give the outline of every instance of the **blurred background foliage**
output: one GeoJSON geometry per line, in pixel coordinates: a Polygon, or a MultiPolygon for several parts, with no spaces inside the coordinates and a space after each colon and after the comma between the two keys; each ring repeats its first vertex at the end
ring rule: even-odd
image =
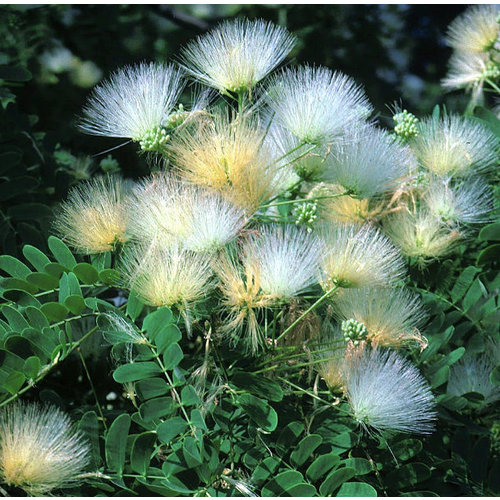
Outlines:
{"type": "Polygon", "coordinates": [[[76,130],[75,123],[91,87],[118,67],[144,60],[171,60],[185,42],[211,28],[224,19],[240,16],[265,19],[284,25],[298,36],[299,41],[291,56],[291,63],[307,62],[342,71],[364,85],[382,123],[391,126],[391,104],[399,102],[418,115],[430,112],[435,104],[445,104],[449,110],[464,111],[468,98],[461,92],[444,94],[439,83],[444,74],[451,51],[443,41],[447,25],[466,8],[462,5],[207,5],[6,5],[0,6],[0,104],[0,174],[4,177],[0,191],[0,248],[2,252],[17,254],[20,241],[46,248],[46,236],[52,214],[50,207],[65,196],[71,185],[99,171],[122,170],[125,175],[135,177],[146,174],[149,168],[144,157],[136,154],[134,146],[130,144],[108,153],[99,154],[120,144],[116,140],[84,136],[76,130]]]}

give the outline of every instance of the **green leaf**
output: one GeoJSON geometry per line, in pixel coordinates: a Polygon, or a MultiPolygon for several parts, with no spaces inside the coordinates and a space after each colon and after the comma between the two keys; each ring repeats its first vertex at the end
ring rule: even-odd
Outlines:
{"type": "Polygon", "coordinates": [[[369,473],[373,471],[373,468],[369,460],[363,458],[357,457],[352,457],[344,460],[341,463],[343,466],[355,469],[356,471],[356,475],[364,475],[369,473]]]}
{"type": "Polygon", "coordinates": [[[265,401],[259,398],[249,394],[244,394],[239,397],[239,403],[244,410],[255,423],[264,430],[268,431],[272,431],[277,428],[278,418],[276,411],[265,401]]]}
{"type": "Polygon", "coordinates": [[[291,490],[295,486],[303,483],[303,477],[301,473],[297,471],[288,470],[278,474],[265,485],[262,489],[261,494],[262,497],[274,496],[278,496],[291,490]]]}
{"type": "Polygon", "coordinates": [[[201,401],[195,389],[192,385],[187,385],[182,389],[181,394],[181,401],[184,406],[192,406],[197,405],[201,403],[201,401]]]}
{"type": "Polygon", "coordinates": [[[113,376],[114,380],[119,383],[133,382],[151,377],[161,372],[161,370],[155,362],[136,362],[120,366],[114,371],[113,376]]]}
{"type": "Polygon", "coordinates": [[[145,432],[138,435],[134,440],[132,446],[130,460],[130,465],[133,471],[137,472],[138,474],[145,475],[154,451],[154,446],[156,439],[156,435],[151,432],[145,432]]]}
{"type": "MultiPolygon", "coordinates": [[[[16,278],[0,278],[0,288],[4,288],[3,297],[9,301],[9,297],[13,297],[12,301],[18,302],[18,298],[20,298],[16,292],[26,292],[27,295],[31,295],[35,293],[39,290],[39,287],[24,280],[16,278]]],[[[37,300],[33,296],[30,301],[37,300]]]]}
{"type": "Polygon", "coordinates": [[[174,343],[169,346],[164,353],[163,358],[164,366],[166,370],[171,370],[177,366],[182,360],[184,355],[180,347],[177,343],[174,343]]]}
{"type": "Polygon", "coordinates": [[[236,371],[233,375],[231,380],[237,387],[248,391],[253,394],[268,400],[278,402],[283,399],[283,392],[279,384],[265,377],[251,374],[246,372],[236,371]]]}
{"type": "Polygon", "coordinates": [[[78,425],[78,427],[85,435],[88,439],[90,445],[91,455],[91,463],[93,467],[98,467],[101,462],[99,430],[99,422],[95,411],[87,411],[82,417],[78,425]]]}
{"type": "Polygon", "coordinates": [[[316,434],[312,434],[303,438],[299,443],[295,449],[290,456],[290,460],[291,464],[297,467],[303,465],[312,455],[316,449],[322,442],[323,440],[321,436],[316,434]]]}
{"type": "Polygon", "coordinates": [[[12,331],[15,331],[21,333],[24,329],[29,327],[29,324],[23,316],[18,310],[11,306],[4,305],[1,309],[2,313],[7,320],[12,331]]]}
{"type": "Polygon", "coordinates": [[[417,439],[413,439],[405,439],[396,443],[391,444],[391,448],[392,452],[398,460],[403,461],[409,460],[420,453],[423,447],[422,442],[417,439]]]}
{"type": "Polygon", "coordinates": [[[73,268],[73,272],[80,281],[85,284],[93,284],[97,282],[99,277],[97,270],[91,265],[87,263],[83,262],[78,264],[73,268]]]}
{"type": "Polygon", "coordinates": [[[295,443],[303,432],[305,428],[304,424],[299,421],[293,421],[286,425],[284,429],[281,432],[276,443],[277,448],[281,449],[283,451],[288,451],[291,445],[295,443]]]}
{"type": "Polygon", "coordinates": [[[201,455],[200,450],[198,447],[198,443],[193,437],[189,436],[184,439],[183,445],[183,455],[188,467],[192,468],[202,464],[203,461],[201,455]]]}
{"type": "Polygon", "coordinates": [[[487,297],[488,293],[485,287],[478,277],[472,284],[468,290],[462,302],[464,311],[467,312],[483,297],[487,297]]]}
{"type": "Polygon", "coordinates": [[[156,378],[150,378],[143,380],[138,381],[135,386],[137,394],[141,400],[145,400],[164,395],[171,389],[164,379],[155,377],[156,378]]]}
{"type": "Polygon", "coordinates": [[[406,464],[394,470],[387,475],[387,479],[388,483],[393,485],[396,489],[407,489],[409,485],[415,485],[430,478],[431,472],[428,466],[422,463],[417,462],[406,464]]]}
{"type": "Polygon", "coordinates": [[[68,308],[70,312],[78,316],[86,307],[84,299],[81,295],[69,295],[64,301],[64,305],[68,308]]]}
{"type": "Polygon", "coordinates": [[[160,307],[155,311],[147,315],[143,323],[143,329],[148,333],[148,337],[152,340],[154,340],[156,335],[168,324],[173,322],[173,315],[171,310],[167,307],[160,307]]]}
{"type": "Polygon", "coordinates": [[[279,466],[280,462],[277,458],[273,457],[267,457],[260,463],[254,468],[251,478],[251,482],[258,487],[268,480],[271,475],[274,475],[279,466]]]}
{"type": "Polygon", "coordinates": [[[7,255],[0,255],[0,268],[6,272],[11,276],[16,278],[25,279],[30,273],[31,275],[31,270],[23,263],[14,257],[7,255]]]}
{"type": "Polygon", "coordinates": [[[500,250],[500,244],[493,244],[482,250],[479,254],[476,260],[476,265],[482,265],[499,260],[500,250]]]}
{"type": "Polygon", "coordinates": [[[178,327],[174,324],[168,324],[160,329],[153,339],[155,343],[159,354],[164,354],[166,349],[171,345],[182,339],[182,335],[178,327]]]}
{"type": "Polygon", "coordinates": [[[500,241],[500,222],[494,222],[483,227],[480,232],[478,238],[481,241],[500,241]]]}
{"type": "Polygon", "coordinates": [[[201,413],[198,409],[192,409],[190,415],[190,420],[191,424],[200,429],[206,432],[208,432],[208,428],[207,427],[204,419],[201,413]]]}
{"type": "Polygon", "coordinates": [[[16,394],[22,386],[26,380],[26,376],[20,372],[14,371],[8,375],[6,379],[2,383],[2,387],[8,391],[12,395],[16,394]]]}
{"type": "Polygon", "coordinates": [[[144,305],[138,298],[136,293],[132,291],[129,295],[126,308],[126,315],[134,321],[139,317],[144,307],[144,305]]]}
{"type": "Polygon", "coordinates": [[[128,433],[130,428],[130,416],[125,413],[116,418],[108,430],[105,441],[105,455],[108,468],[120,475],[122,474],[124,466],[128,433]]]}
{"type": "Polygon", "coordinates": [[[49,321],[56,322],[63,321],[67,316],[69,312],[67,308],[63,305],[57,302],[47,302],[40,308],[43,313],[49,321]]]}
{"type": "Polygon", "coordinates": [[[356,482],[345,482],[341,487],[336,496],[339,497],[377,497],[377,491],[370,485],[366,483],[356,482]]]}
{"type": "Polygon", "coordinates": [[[498,366],[496,366],[492,371],[490,375],[490,380],[493,386],[499,386],[500,384],[500,365],[498,366]]]}
{"type": "Polygon", "coordinates": [[[50,260],[45,254],[35,247],[29,245],[25,245],[22,250],[25,257],[36,270],[40,272],[44,272],[46,264],[50,264],[50,260]]]}
{"type": "Polygon", "coordinates": [[[162,443],[167,444],[174,438],[183,433],[187,429],[188,425],[184,419],[178,416],[175,416],[163,422],[158,426],[156,431],[159,439],[162,443]]]}
{"type": "Polygon", "coordinates": [[[99,280],[108,285],[114,286],[115,285],[119,284],[121,276],[120,275],[116,270],[112,269],[105,269],[99,272],[99,280]]]}
{"type": "Polygon", "coordinates": [[[433,388],[434,389],[442,385],[447,382],[449,378],[450,370],[449,366],[443,366],[434,373],[431,377],[430,384],[432,389],[433,388]]]}
{"type": "Polygon", "coordinates": [[[175,410],[175,406],[173,401],[171,397],[168,396],[164,397],[160,397],[153,399],[147,401],[140,405],[139,411],[140,415],[145,422],[150,422],[157,418],[160,418],[171,414],[175,410]]]}
{"type": "Polygon", "coordinates": [[[331,472],[322,483],[320,487],[320,492],[321,496],[332,496],[333,492],[342,484],[350,479],[355,476],[357,470],[347,467],[343,467],[345,468],[338,469],[331,472]]]}
{"type": "Polygon", "coordinates": [[[451,299],[455,303],[463,297],[470,286],[476,275],[481,269],[474,266],[469,266],[462,271],[454,285],[450,293],[451,299]]]}
{"type": "Polygon", "coordinates": [[[282,494],[281,496],[288,496],[297,498],[304,497],[313,497],[317,495],[317,490],[313,485],[306,483],[301,483],[291,487],[287,490],[286,495],[282,494]]]}
{"type": "Polygon", "coordinates": [[[72,270],[77,264],[76,260],[72,253],[63,241],[53,235],[48,238],[48,244],[49,248],[54,256],[58,262],[69,270],[72,270]]]}
{"type": "Polygon", "coordinates": [[[36,356],[31,356],[25,360],[23,369],[23,373],[30,379],[35,379],[38,374],[40,370],[41,364],[40,359],[36,356]]]}
{"type": "Polygon", "coordinates": [[[314,461],[309,467],[306,472],[306,476],[313,482],[315,482],[335,467],[337,467],[340,462],[340,457],[333,453],[329,453],[320,456],[314,460],[314,461]]]}
{"type": "Polygon", "coordinates": [[[50,274],[39,272],[35,272],[27,276],[27,281],[32,284],[43,290],[52,290],[58,287],[60,281],[56,277],[50,274]]]}

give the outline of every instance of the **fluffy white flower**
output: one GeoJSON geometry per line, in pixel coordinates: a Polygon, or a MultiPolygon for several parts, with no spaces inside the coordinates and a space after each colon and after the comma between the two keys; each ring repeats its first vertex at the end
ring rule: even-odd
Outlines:
{"type": "Polygon", "coordinates": [[[212,272],[210,266],[210,259],[208,255],[188,251],[174,245],[168,248],[161,248],[154,244],[148,246],[142,245],[129,246],[124,253],[119,267],[125,286],[139,295],[146,304],[154,306],[176,306],[183,308],[200,299],[210,291],[212,272]]]}
{"type": "Polygon", "coordinates": [[[401,177],[409,175],[414,167],[415,161],[408,147],[402,145],[394,139],[386,132],[374,126],[350,129],[342,139],[333,145],[331,153],[328,158],[325,176],[327,180],[341,185],[346,189],[363,198],[368,198],[395,188],[400,184],[401,177]]]}
{"type": "Polygon", "coordinates": [[[234,239],[247,221],[243,212],[219,194],[182,182],[169,175],[156,175],[144,181],[135,191],[129,209],[128,232],[137,242],[155,242],[164,247],[179,245],[188,250],[199,251],[211,251],[222,247],[234,239]]]}
{"type": "Polygon", "coordinates": [[[89,447],[81,433],[74,428],[68,416],[53,406],[42,407],[33,403],[14,403],[3,409],[0,414],[0,475],[4,483],[24,489],[29,495],[38,496],[45,494],[54,489],[65,486],[78,479],[78,475],[82,473],[90,460],[89,447]]]}
{"type": "Polygon", "coordinates": [[[471,392],[475,392],[483,395],[484,399],[483,405],[488,405],[500,400],[500,387],[493,385],[490,380],[490,375],[495,366],[490,357],[485,354],[481,355],[470,356],[466,355],[451,367],[447,388],[447,393],[456,396],[461,396],[471,392]]]}
{"type": "Polygon", "coordinates": [[[485,52],[492,48],[498,40],[500,32],[500,26],[497,20],[500,10],[499,5],[476,5],[469,8],[449,25],[447,36],[447,41],[450,46],[456,50],[462,52],[478,53],[485,52]]]}
{"type": "Polygon", "coordinates": [[[284,227],[276,226],[263,227],[258,229],[258,235],[250,239],[244,249],[244,259],[253,262],[252,266],[257,269],[260,277],[260,287],[263,293],[279,298],[292,298],[309,286],[316,282],[318,273],[318,263],[322,248],[319,239],[296,226],[290,225],[284,227]]]}
{"type": "Polygon", "coordinates": [[[432,432],[434,426],[433,421],[436,417],[434,398],[425,380],[416,368],[407,360],[395,352],[385,350],[365,348],[354,352],[348,357],[345,365],[345,381],[348,400],[355,418],[364,427],[370,427],[378,431],[393,431],[397,432],[425,434],[432,432]]]}
{"type": "Polygon", "coordinates": [[[181,52],[185,70],[196,79],[207,85],[223,91],[240,92],[250,89],[281,63],[294,46],[296,38],[284,28],[262,20],[251,21],[247,20],[227,21],[208,33],[200,36],[185,47],[181,52]]]}
{"type": "Polygon", "coordinates": [[[417,330],[422,326],[426,316],[418,296],[404,289],[398,288],[364,287],[344,290],[334,297],[335,315],[339,321],[343,322],[352,320],[365,327],[365,338],[359,340],[368,340],[374,345],[398,348],[404,345],[417,342],[424,348],[426,344],[417,330]]]}
{"type": "Polygon", "coordinates": [[[80,124],[80,128],[83,132],[93,135],[127,138],[138,141],[155,139],[158,143],[167,136],[163,128],[167,123],[182,90],[183,86],[180,70],[172,65],[153,63],[147,64],[143,63],[135,66],[127,66],[117,71],[105,82],[96,87],[90,97],[84,109],[84,117],[80,124]]]}
{"type": "Polygon", "coordinates": [[[479,223],[489,221],[489,215],[493,209],[493,200],[492,191],[489,185],[481,179],[466,180],[458,185],[452,185],[450,180],[435,179],[430,184],[424,195],[423,199],[432,214],[441,220],[448,223],[464,222],[467,223],[479,223]]]}
{"type": "Polygon", "coordinates": [[[409,213],[405,211],[398,212],[385,218],[383,225],[385,232],[405,256],[415,258],[421,266],[430,261],[444,256],[452,252],[460,238],[463,236],[460,232],[446,224],[426,209],[422,208],[413,213],[409,213]]]}
{"type": "Polygon", "coordinates": [[[326,68],[305,66],[286,70],[272,78],[268,87],[266,99],[269,106],[274,113],[274,118],[278,124],[286,128],[299,138],[300,142],[317,144],[331,141],[341,136],[346,128],[358,122],[363,122],[370,114],[372,109],[362,89],[349,77],[340,73],[335,73],[326,68]]]}
{"type": "Polygon", "coordinates": [[[482,90],[484,76],[488,59],[487,55],[481,54],[456,53],[450,58],[449,65],[449,70],[447,75],[441,82],[444,88],[455,89],[464,88],[469,89],[478,87],[482,90]]]}
{"type": "Polygon", "coordinates": [[[367,224],[362,226],[358,225],[345,224],[328,226],[321,231],[321,236],[325,244],[325,251],[320,263],[322,275],[322,285],[325,290],[329,290],[335,284],[342,287],[378,286],[388,286],[394,284],[403,276],[405,271],[403,261],[399,252],[387,237],[378,230],[367,224]]]}
{"type": "Polygon", "coordinates": [[[470,119],[452,114],[437,118],[433,117],[425,119],[418,124],[419,133],[410,143],[413,150],[419,162],[432,173],[439,176],[461,176],[486,171],[496,165],[498,158],[497,152],[498,140],[493,133],[481,124],[470,119]]]}

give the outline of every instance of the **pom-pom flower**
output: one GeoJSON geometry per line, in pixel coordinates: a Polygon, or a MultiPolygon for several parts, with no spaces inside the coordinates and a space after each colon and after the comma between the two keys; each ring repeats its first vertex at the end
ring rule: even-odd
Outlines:
{"type": "Polygon", "coordinates": [[[295,37],[284,28],[262,20],[251,21],[247,20],[225,21],[213,30],[199,37],[187,45],[181,52],[185,70],[193,77],[203,83],[224,93],[228,91],[237,93],[250,90],[270,72],[280,64],[292,49],[295,43],[295,37]]]}
{"type": "Polygon", "coordinates": [[[355,419],[365,428],[372,428],[379,432],[383,431],[409,433],[426,434],[431,433],[434,427],[433,421],[436,417],[434,409],[434,398],[425,380],[416,368],[407,360],[395,352],[387,350],[364,348],[352,351],[347,357],[344,366],[344,375],[348,400],[355,419]]]}
{"type": "Polygon", "coordinates": [[[481,394],[484,398],[482,405],[486,406],[494,403],[500,400],[500,387],[493,385],[490,379],[490,375],[495,366],[495,364],[490,357],[485,354],[481,355],[466,355],[460,360],[452,365],[447,388],[447,393],[454,396],[461,396],[465,394],[473,392],[481,394]]]}
{"type": "Polygon", "coordinates": [[[405,256],[417,259],[417,261],[421,266],[434,259],[437,259],[446,255],[453,251],[462,234],[456,229],[442,222],[427,210],[423,209],[419,209],[411,213],[402,211],[391,215],[384,219],[384,231],[405,256]]]}
{"type": "Polygon", "coordinates": [[[156,240],[158,244],[165,247],[179,245],[188,250],[209,252],[219,249],[234,239],[247,220],[243,212],[217,193],[211,193],[199,187],[186,184],[170,176],[161,174],[153,176],[142,183],[134,192],[134,197],[130,204],[128,230],[134,240],[141,242],[149,242],[156,240]]]}
{"type": "Polygon", "coordinates": [[[127,138],[140,143],[142,149],[149,151],[161,151],[168,138],[168,132],[166,128],[171,114],[183,88],[181,71],[172,65],[159,64],[155,63],[128,66],[119,70],[111,76],[109,80],[97,86],[90,97],[84,110],[84,116],[80,124],[80,128],[83,132],[93,135],[127,138]]]}
{"type": "Polygon", "coordinates": [[[332,141],[341,136],[346,128],[362,122],[368,117],[372,109],[362,89],[350,78],[340,73],[335,73],[324,67],[305,67],[291,68],[272,78],[267,91],[267,101],[277,123],[290,131],[303,143],[321,144],[332,141]]]}
{"type": "Polygon", "coordinates": [[[249,116],[240,115],[232,119],[227,115],[217,112],[213,117],[200,120],[195,128],[179,135],[170,145],[169,150],[179,169],[180,176],[188,181],[219,193],[239,208],[245,209],[249,213],[253,213],[259,205],[274,195],[280,186],[280,177],[284,174],[269,164],[269,155],[263,143],[265,132],[259,129],[258,122],[249,116]]]}
{"type": "Polygon", "coordinates": [[[320,234],[325,244],[325,254],[320,263],[322,275],[322,285],[325,290],[330,290],[333,286],[348,287],[373,286],[388,286],[393,284],[404,275],[404,266],[400,254],[388,238],[379,231],[367,225],[362,226],[345,224],[324,228],[320,234]]]}
{"type": "Polygon", "coordinates": [[[457,115],[448,115],[441,118],[431,117],[419,123],[419,133],[410,144],[420,164],[432,173],[438,176],[463,176],[488,170],[494,166],[498,160],[497,151],[498,141],[494,134],[481,124],[457,115]]]}
{"type": "Polygon", "coordinates": [[[493,210],[493,202],[492,191],[489,185],[484,181],[480,179],[470,180],[466,179],[463,183],[455,186],[451,185],[450,180],[445,180],[435,179],[429,186],[423,198],[424,202],[431,213],[439,219],[449,224],[454,224],[458,222],[471,223],[478,223],[488,221],[490,212],[493,210]]]}
{"type": "Polygon", "coordinates": [[[363,128],[349,130],[342,139],[333,145],[332,151],[327,160],[327,170],[325,174],[325,178],[344,187],[346,191],[349,191],[363,198],[372,197],[397,187],[400,183],[400,178],[411,173],[414,161],[408,148],[402,145],[391,137],[384,131],[375,127],[361,127],[363,128]]]}
{"type": "Polygon", "coordinates": [[[486,52],[492,48],[498,40],[500,32],[500,26],[498,22],[498,16],[500,12],[498,5],[477,5],[468,8],[464,13],[456,18],[450,25],[448,29],[447,40],[449,46],[458,51],[469,53],[477,53],[486,52]]]}
{"type": "Polygon", "coordinates": [[[81,433],[74,428],[68,416],[55,407],[51,406],[42,407],[33,403],[13,403],[0,411],[0,474],[3,481],[9,485],[21,488],[31,495],[38,496],[43,495],[55,489],[70,485],[82,474],[90,459],[90,450],[81,433]]]}
{"type": "Polygon", "coordinates": [[[127,184],[117,176],[108,176],[106,177],[97,177],[79,185],[70,192],[67,200],[62,203],[59,215],[54,224],[55,230],[65,241],[79,252],[86,254],[93,254],[105,252],[113,249],[115,244],[125,241],[125,236],[127,216],[127,199],[129,190],[127,184]]]}
{"type": "Polygon", "coordinates": [[[141,245],[129,246],[124,253],[120,266],[121,273],[126,287],[135,292],[146,304],[154,306],[176,306],[183,310],[191,304],[204,297],[209,291],[211,287],[211,273],[209,257],[204,254],[191,252],[175,246],[164,248],[159,247],[153,243],[148,248],[141,245]]]}
{"type": "Polygon", "coordinates": [[[320,241],[314,236],[295,226],[275,227],[258,228],[259,235],[251,238],[244,247],[244,259],[247,263],[251,262],[251,267],[257,269],[260,277],[260,287],[263,293],[280,299],[288,299],[295,296],[309,286],[316,282],[318,273],[318,263],[322,248],[320,241]]]}
{"type": "MultiPolygon", "coordinates": [[[[343,290],[334,299],[335,315],[342,323],[342,329],[345,335],[348,329],[352,330],[353,322],[358,328],[363,327],[363,338],[355,339],[360,341],[367,340],[374,346],[378,346],[398,348],[407,344],[418,343],[423,349],[427,344],[417,329],[422,326],[425,315],[418,297],[403,289],[395,288],[364,287],[353,289],[343,290]],[[346,322],[351,322],[350,326],[346,322]]],[[[354,340],[351,336],[348,340],[354,340]]]]}

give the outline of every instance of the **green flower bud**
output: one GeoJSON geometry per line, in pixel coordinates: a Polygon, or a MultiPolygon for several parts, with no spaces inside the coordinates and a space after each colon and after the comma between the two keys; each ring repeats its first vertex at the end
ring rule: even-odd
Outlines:
{"type": "Polygon", "coordinates": [[[368,333],[368,332],[364,324],[361,323],[352,318],[348,320],[342,321],[341,325],[341,329],[343,333],[346,342],[352,341],[355,346],[359,345],[359,343],[365,339],[368,333]]]}

